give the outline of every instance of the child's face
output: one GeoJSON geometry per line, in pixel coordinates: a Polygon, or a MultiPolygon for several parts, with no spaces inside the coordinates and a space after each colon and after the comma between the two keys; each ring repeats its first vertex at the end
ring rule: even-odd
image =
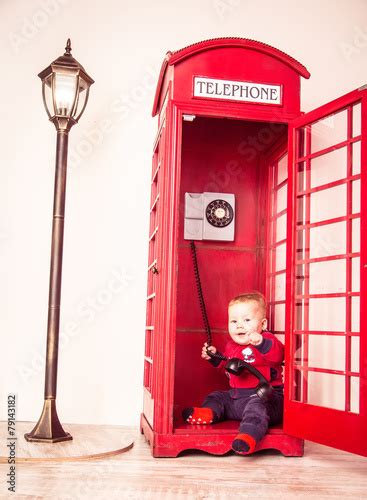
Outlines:
{"type": "Polygon", "coordinates": [[[229,333],[233,341],[241,345],[247,345],[249,342],[248,333],[253,332],[261,333],[266,327],[267,321],[264,317],[264,312],[260,305],[255,301],[249,301],[245,302],[239,302],[231,305],[228,310],[229,315],[228,328],[229,333]]]}

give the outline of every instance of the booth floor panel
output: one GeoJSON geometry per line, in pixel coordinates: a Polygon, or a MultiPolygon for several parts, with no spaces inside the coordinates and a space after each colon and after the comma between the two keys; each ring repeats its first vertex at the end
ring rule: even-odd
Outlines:
{"type": "MultiPolygon", "coordinates": [[[[216,455],[223,455],[231,451],[231,444],[238,432],[238,421],[228,421],[208,426],[204,426],[185,424],[174,427],[173,433],[161,434],[153,430],[143,415],[141,416],[141,431],[145,436],[150,445],[153,456],[158,457],[176,457],[182,452],[188,450],[199,450],[216,455]]],[[[256,446],[255,452],[266,449],[272,449],[280,451],[285,456],[303,456],[304,440],[285,434],[281,427],[273,427],[256,446]]]]}

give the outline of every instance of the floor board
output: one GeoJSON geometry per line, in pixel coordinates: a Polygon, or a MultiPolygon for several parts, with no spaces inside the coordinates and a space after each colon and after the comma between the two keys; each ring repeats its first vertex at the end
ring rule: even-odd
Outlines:
{"type": "MultiPolygon", "coordinates": [[[[319,499],[344,498],[367,499],[367,459],[312,443],[306,441],[304,458],[284,457],[277,452],[267,451],[244,457],[233,454],[218,457],[199,452],[186,452],[177,458],[152,458],[149,447],[138,429],[121,427],[121,432],[129,434],[135,439],[134,448],[123,454],[103,459],[84,462],[70,462],[20,463],[16,465],[16,494],[7,498],[28,499],[56,499],[75,500],[84,498],[109,499],[201,499],[230,500],[241,498],[280,499],[319,499]]],[[[0,498],[6,498],[8,464],[0,464],[0,498]]],[[[101,427],[89,426],[97,433],[101,427]]]]}

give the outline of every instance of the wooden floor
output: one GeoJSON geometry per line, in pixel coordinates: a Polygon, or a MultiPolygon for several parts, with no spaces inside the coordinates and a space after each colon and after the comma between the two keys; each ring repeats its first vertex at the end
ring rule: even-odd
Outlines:
{"type": "MultiPolygon", "coordinates": [[[[231,453],[222,457],[218,457],[199,452],[187,452],[178,458],[168,459],[155,459],[151,457],[150,450],[139,430],[131,428],[121,428],[121,432],[127,433],[135,439],[134,447],[124,454],[98,460],[71,462],[20,463],[16,465],[16,494],[7,496],[6,475],[10,469],[8,464],[0,464],[0,498],[33,499],[63,499],[67,500],[88,499],[173,499],[237,500],[243,498],[280,499],[363,499],[367,499],[367,459],[307,442],[305,448],[305,456],[301,458],[286,458],[275,452],[265,451],[246,457],[237,456],[231,453]]],[[[97,432],[99,426],[89,426],[97,432]]]]}

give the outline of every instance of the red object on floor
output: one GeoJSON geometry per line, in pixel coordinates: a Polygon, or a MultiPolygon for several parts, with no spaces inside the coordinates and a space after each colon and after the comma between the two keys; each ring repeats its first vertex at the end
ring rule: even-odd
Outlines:
{"type": "Polygon", "coordinates": [[[285,388],[284,428],[271,429],[255,449],[275,448],[287,456],[302,456],[304,438],[367,456],[367,334],[367,315],[361,315],[361,304],[367,303],[366,275],[367,271],[366,219],[367,201],[367,134],[366,89],[361,88],[304,115],[300,109],[300,78],[310,76],[305,67],[287,54],[260,42],[238,38],[219,38],[198,43],[166,55],[159,78],[152,115],[158,116],[158,131],[153,150],[149,245],[146,337],[144,365],[144,407],[140,426],[151,445],[154,456],[175,456],[185,449],[200,449],[217,455],[230,451],[232,441],[238,432],[239,422],[225,422],[208,426],[195,426],[184,423],[180,414],[185,407],[199,406],[210,391],[228,389],[226,378],[201,358],[201,348],[206,339],[195,284],[189,241],[184,239],[185,193],[231,193],[235,195],[235,241],[201,240],[196,243],[200,274],[214,345],[221,350],[227,338],[227,304],[236,294],[253,289],[263,292],[268,300],[269,329],[284,342],[286,354],[284,374],[285,388]],[[329,354],[336,350],[344,355],[342,362],[329,354]]]}

